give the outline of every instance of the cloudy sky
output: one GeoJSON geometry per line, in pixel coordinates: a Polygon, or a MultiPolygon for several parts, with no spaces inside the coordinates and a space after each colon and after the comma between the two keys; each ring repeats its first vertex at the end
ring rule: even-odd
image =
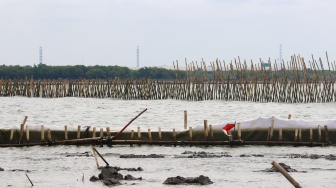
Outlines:
{"type": "Polygon", "coordinates": [[[279,48],[282,44],[282,57],[287,62],[293,54],[299,54],[309,60],[312,54],[325,60],[325,54],[327,50],[330,60],[336,60],[336,1],[332,0],[0,0],[0,64],[11,65],[32,65],[39,63],[39,47],[43,47],[43,63],[50,65],[114,65],[135,67],[137,62],[136,50],[138,45],[140,50],[140,67],[170,65],[177,60],[183,65],[185,58],[189,61],[199,61],[203,58],[206,63],[217,59],[229,61],[239,57],[248,61],[259,62],[259,58],[266,60],[270,58],[274,60],[279,58],[279,48]]]}

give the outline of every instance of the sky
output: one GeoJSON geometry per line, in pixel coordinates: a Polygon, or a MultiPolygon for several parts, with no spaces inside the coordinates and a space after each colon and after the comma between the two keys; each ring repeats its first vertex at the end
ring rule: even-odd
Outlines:
{"type": "Polygon", "coordinates": [[[330,61],[334,61],[336,57],[336,1],[332,0],[0,0],[0,65],[33,65],[39,63],[39,47],[43,49],[43,63],[49,65],[84,65],[88,66],[101,65],[137,67],[137,46],[139,46],[139,67],[164,66],[172,66],[174,62],[178,61],[180,66],[184,66],[186,62],[199,62],[203,60],[208,63],[218,60],[228,62],[238,59],[256,63],[270,59],[274,61],[280,58],[280,44],[282,48],[282,57],[285,61],[289,61],[292,55],[299,55],[307,61],[320,56],[325,63],[327,51],[330,61]]]}

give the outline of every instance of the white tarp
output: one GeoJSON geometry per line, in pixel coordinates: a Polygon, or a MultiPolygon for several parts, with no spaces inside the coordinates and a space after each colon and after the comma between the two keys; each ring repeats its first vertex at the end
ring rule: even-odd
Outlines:
{"type": "MultiPolygon", "coordinates": [[[[237,122],[236,127],[237,129],[237,126],[238,122],[240,122],[241,128],[242,130],[251,129],[267,129],[271,126],[273,118],[274,120],[274,128],[276,129],[280,128],[285,129],[289,128],[290,129],[302,128],[301,129],[317,128],[319,124],[323,130],[323,128],[326,124],[328,127],[328,129],[336,129],[336,119],[324,120],[313,120],[291,119],[281,119],[273,116],[271,117],[260,117],[256,119],[252,120],[241,121],[236,121],[237,122]]],[[[225,124],[226,126],[226,122],[222,123],[224,124],[212,124],[213,131],[214,130],[218,130],[222,129],[225,124]]],[[[202,130],[204,129],[204,125],[198,125],[194,127],[193,126],[193,130],[202,130]]]]}

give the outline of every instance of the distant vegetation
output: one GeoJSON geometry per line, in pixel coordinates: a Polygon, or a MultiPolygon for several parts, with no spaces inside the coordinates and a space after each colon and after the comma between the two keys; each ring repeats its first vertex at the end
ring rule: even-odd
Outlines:
{"type": "MultiPolygon", "coordinates": [[[[100,65],[92,66],[77,65],[75,66],[50,66],[43,64],[31,66],[12,66],[0,65],[0,79],[22,79],[34,77],[32,78],[37,79],[79,79],[83,78],[88,79],[113,79],[117,77],[124,79],[130,78],[133,79],[142,78],[163,79],[168,80],[176,78],[177,71],[154,67],[149,68],[149,67],[140,68],[139,70],[132,70],[127,67],[113,66],[98,66],[100,65]]],[[[184,78],[186,75],[185,71],[179,71],[179,78],[184,78]]]]}

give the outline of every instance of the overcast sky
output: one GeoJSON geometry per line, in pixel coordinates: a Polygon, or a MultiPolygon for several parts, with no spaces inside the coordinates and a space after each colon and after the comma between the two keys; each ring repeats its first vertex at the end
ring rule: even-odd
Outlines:
{"type": "Polygon", "coordinates": [[[279,46],[282,45],[282,57],[287,62],[293,54],[299,54],[307,59],[311,59],[312,54],[325,60],[325,54],[327,50],[330,60],[334,61],[336,57],[336,1],[332,0],[0,0],[0,64],[11,65],[32,65],[39,63],[39,47],[43,47],[43,63],[49,65],[114,65],[135,67],[137,63],[136,49],[138,45],[140,50],[140,67],[151,66],[173,65],[173,61],[178,60],[183,66],[185,58],[189,61],[199,61],[203,58],[206,63],[217,59],[229,61],[239,57],[257,63],[259,59],[266,60],[270,58],[274,60],[279,58],[279,46]]]}

